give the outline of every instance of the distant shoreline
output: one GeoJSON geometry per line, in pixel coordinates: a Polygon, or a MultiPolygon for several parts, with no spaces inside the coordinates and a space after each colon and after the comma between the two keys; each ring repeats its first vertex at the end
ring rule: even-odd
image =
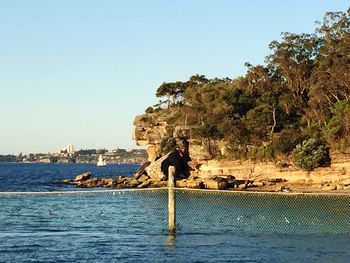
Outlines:
{"type": "MultiPolygon", "coordinates": [[[[51,163],[49,162],[0,162],[0,164],[55,164],[59,165],[74,164],[80,165],[83,164],[97,164],[94,162],[87,163],[85,162],[66,162],[68,163],[60,162],[51,163]]],[[[140,165],[143,163],[133,162],[123,162],[119,163],[109,163],[106,165],[140,165]]]]}
{"type": "Polygon", "coordinates": [[[145,150],[141,149],[123,149],[119,148],[109,151],[105,149],[90,149],[74,151],[73,146],[68,144],[67,149],[60,150],[60,151],[56,153],[34,153],[13,155],[11,154],[4,155],[0,155],[0,163],[4,162],[8,162],[12,163],[14,162],[33,163],[97,163],[100,155],[107,164],[120,164],[124,163],[129,164],[133,163],[136,164],[141,164],[147,161],[147,154],[145,150]]]}

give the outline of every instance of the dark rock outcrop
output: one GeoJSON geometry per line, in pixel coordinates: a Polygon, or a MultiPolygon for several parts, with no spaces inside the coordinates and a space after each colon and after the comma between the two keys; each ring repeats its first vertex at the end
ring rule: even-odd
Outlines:
{"type": "Polygon", "coordinates": [[[161,163],[161,170],[165,177],[166,181],[168,177],[168,172],[169,166],[174,166],[175,168],[175,178],[184,178],[188,177],[189,173],[189,167],[187,163],[188,161],[189,156],[183,157],[183,156],[179,150],[175,149],[175,150],[169,153],[167,157],[161,163]]]}

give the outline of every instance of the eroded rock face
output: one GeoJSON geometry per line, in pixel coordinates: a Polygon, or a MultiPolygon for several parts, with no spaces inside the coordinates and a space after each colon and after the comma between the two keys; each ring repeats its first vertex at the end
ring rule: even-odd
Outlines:
{"type": "Polygon", "coordinates": [[[210,153],[207,150],[202,144],[198,144],[197,140],[194,144],[190,139],[189,155],[190,155],[192,160],[210,160],[212,157],[210,153]]]}
{"type": "Polygon", "coordinates": [[[157,144],[149,144],[146,146],[146,150],[148,157],[148,161],[150,162],[154,162],[156,160],[160,153],[160,143],[159,145],[157,144]]]}
{"type": "Polygon", "coordinates": [[[147,150],[149,164],[143,166],[144,171],[139,171],[135,176],[137,179],[145,174],[153,180],[158,181],[165,180],[167,177],[167,170],[170,165],[176,167],[176,175],[185,174],[185,168],[188,168],[187,163],[191,160],[190,155],[190,148],[188,140],[190,137],[191,132],[190,128],[182,126],[171,127],[165,122],[158,118],[153,114],[144,114],[135,117],[134,122],[135,128],[133,134],[133,139],[136,141],[137,145],[146,146],[146,152],[147,150]],[[172,137],[176,139],[179,148],[171,153],[161,157],[160,150],[161,141],[166,137],[172,137]]]}
{"type": "Polygon", "coordinates": [[[167,126],[168,126],[166,122],[159,121],[154,118],[152,114],[145,114],[136,116],[133,123],[135,127],[134,129],[132,138],[135,140],[137,145],[142,146],[146,146],[146,150],[148,155],[148,159],[151,163],[156,160],[160,153],[160,144],[162,140],[167,134],[167,126]]]}
{"type": "Polygon", "coordinates": [[[196,160],[208,160],[212,157],[208,150],[204,147],[200,141],[191,139],[191,128],[186,126],[173,126],[169,125],[164,121],[160,118],[156,118],[154,114],[145,114],[136,116],[133,123],[135,127],[134,129],[132,138],[135,140],[138,146],[145,146],[148,156],[148,161],[153,162],[160,156],[160,145],[164,137],[174,137],[181,145],[181,141],[187,141],[189,144],[187,150],[191,159],[196,160]]]}

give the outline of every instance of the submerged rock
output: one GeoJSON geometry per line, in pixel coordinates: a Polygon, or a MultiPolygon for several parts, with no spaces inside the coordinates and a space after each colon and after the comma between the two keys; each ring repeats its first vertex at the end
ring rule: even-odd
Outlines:
{"type": "Polygon", "coordinates": [[[62,182],[62,183],[67,184],[71,183],[74,181],[70,179],[64,179],[62,182]]]}

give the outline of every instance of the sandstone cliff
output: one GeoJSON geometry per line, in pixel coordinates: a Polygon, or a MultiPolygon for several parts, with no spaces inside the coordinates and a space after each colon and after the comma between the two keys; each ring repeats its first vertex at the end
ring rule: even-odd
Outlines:
{"type": "Polygon", "coordinates": [[[160,145],[164,137],[173,137],[179,139],[184,139],[189,141],[189,152],[192,159],[197,160],[206,160],[210,159],[210,155],[203,145],[196,140],[191,140],[191,130],[189,127],[183,126],[170,125],[163,119],[153,114],[145,114],[136,116],[133,123],[135,127],[133,133],[132,137],[136,142],[137,146],[145,146],[148,156],[148,161],[152,162],[156,160],[160,155],[160,145]]]}
{"type": "MultiPolygon", "coordinates": [[[[242,187],[247,188],[251,182],[251,186],[258,186],[263,190],[278,190],[285,188],[300,191],[307,189],[314,191],[318,189],[325,190],[350,190],[350,155],[345,154],[341,155],[333,156],[331,167],[321,167],[311,171],[306,171],[298,168],[289,163],[283,165],[279,165],[273,162],[257,162],[249,160],[243,161],[211,160],[210,156],[205,147],[196,140],[191,139],[191,129],[183,126],[169,126],[166,121],[156,118],[151,114],[145,114],[136,117],[134,121],[135,129],[134,128],[133,138],[138,145],[145,146],[150,164],[147,170],[150,177],[157,180],[162,180],[163,176],[162,172],[159,167],[164,158],[156,161],[160,156],[160,146],[162,139],[166,137],[183,138],[189,141],[189,153],[192,160],[189,162],[191,169],[190,179],[179,183],[180,186],[188,187],[199,187],[200,182],[210,182],[217,178],[228,178],[232,177],[239,181],[245,182],[242,187]]],[[[214,187],[205,187],[208,188],[216,188],[214,187]]]]}

